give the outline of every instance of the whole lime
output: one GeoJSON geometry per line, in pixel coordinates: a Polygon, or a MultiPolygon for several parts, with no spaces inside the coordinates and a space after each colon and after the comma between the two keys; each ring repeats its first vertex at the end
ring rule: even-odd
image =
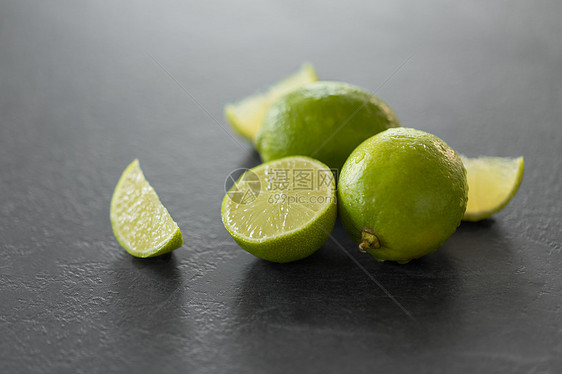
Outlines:
{"type": "Polygon", "coordinates": [[[338,189],[338,203],[341,220],[346,230],[359,245],[360,249],[369,253],[379,261],[391,260],[404,263],[437,250],[459,226],[467,205],[468,191],[466,173],[459,155],[442,140],[432,134],[409,128],[396,128],[382,132],[368,139],[355,149],[345,163],[340,175],[338,189]]]}
{"type": "Polygon", "coordinates": [[[383,101],[369,92],[355,86],[341,82],[320,81],[306,84],[280,98],[269,107],[261,127],[256,136],[256,145],[262,159],[266,162],[292,155],[304,155],[320,160],[331,168],[341,168],[348,156],[360,143],[379,132],[391,127],[398,127],[399,123],[392,109],[383,101]]]}

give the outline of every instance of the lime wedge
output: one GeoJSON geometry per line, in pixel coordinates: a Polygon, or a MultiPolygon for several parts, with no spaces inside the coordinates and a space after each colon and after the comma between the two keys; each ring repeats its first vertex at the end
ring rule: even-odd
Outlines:
{"type": "Polygon", "coordinates": [[[139,161],[135,159],[123,172],[118,182],[112,197],[110,209],[110,218],[114,234],[119,243],[124,247],[127,252],[136,257],[154,257],[171,251],[183,245],[183,239],[179,228],[159,199],[156,193],[146,180],[140,167],[139,161]]]}
{"type": "Polygon", "coordinates": [[[524,161],[523,157],[514,158],[488,157],[469,158],[461,155],[462,160],[467,172],[467,179],[469,188],[467,209],[462,220],[471,221],[478,221],[489,217],[503,209],[515,195],[521,183],[524,171],[524,161]]]}
{"type": "Polygon", "coordinates": [[[311,64],[304,64],[299,71],[277,83],[272,86],[266,91],[246,98],[236,103],[225,105],[225,116],[233,129],[241,136],[253,142],[254,137],[261,125],[266,112],[270,105],[280,97],[298,88],[307,83],[313,82],[318,80],[316,72],[314,68],[311,64]]]}
{"type": "Polygon", "coordinates": [[[337,210],[334,176],[329,168],[320,162],[311,158],[300,156],[292,156],[263,164],[245,172],[236,182],[224,197],[221,212],[224,226],[233,238],[243,249],[260,258],[274,262],[284,263],[298,260],[309,256],[322,246],[329,236],[334,226],[337,210]]]}

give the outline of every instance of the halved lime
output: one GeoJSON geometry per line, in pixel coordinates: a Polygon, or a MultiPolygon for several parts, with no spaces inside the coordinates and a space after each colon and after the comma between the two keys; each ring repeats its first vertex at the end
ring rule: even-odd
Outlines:
{"type": "Polygon", "coordinates": [[[253,142],[254,137],[261,125],[266,112],[270,105],[280,97],[298,88],[307,83],[313,82],[318,80],[316,72],[314,68],[311,64],[304,64],[299,71],[277,83],[271,87],[265,92],[253,95],[233,104],[227,104],[225,107],[225,114],[226,118],[236,132],[241,136],[253,142]]]}
{"type": "Polygon", "coordinates": [[[462,160],[467,172],[467,177],[469,188],[467,209],[462,220],[471,221],[478,221],[489,217],[503,209],[515,195],[521,183],[524,171],[524,161],[523,157],[514,158],[492,157],[485,157],[471,158],[461,155],[462,160]]]}
{"type": "Polygon", "coordinates": [[[179,228],[159,199],[156,193],[145,178],[136,158],[123,172],[118,182],[112,197],[110,209],[110,218],[114,234],[119,243],[124,247],[127,252],[136,257],[153,257],[169,252],[183,245],[183,239],[179,228]]]}
{"type": "Polygon", "coordinates": [[[242,175],[224,197],[221,211],[223,224],[233,238],[243,249],[260,258],[274,262],[284,263],[298,260],[309,256],[322,246],[329,236],[334,226],[337,210],[335,187],[335,179],[331,170],[324,164],[314,159],[301,156],[292,156],[257,166],[242,175]]]}

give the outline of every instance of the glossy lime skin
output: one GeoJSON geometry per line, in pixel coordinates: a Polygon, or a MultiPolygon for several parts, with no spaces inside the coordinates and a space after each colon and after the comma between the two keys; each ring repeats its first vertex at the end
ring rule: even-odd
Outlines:
{"type": "Polygon", "coordinates": [[[432,252],[439,248],[458,227],[467,205],[468,193],[466,171],[458,154],[443,141],[436,136],[418,130],[406,128],[397,128],[388,130],[371,137],[354,150],[345,163],[340,175],[338,189],[338,205],[340,218],[347,231],[356,242],[360,243],[364,240],[363,232],[373,233],[380,243],[380,248],[369,247],[365,250],[379,261],[391,260],[404,263],[432,252]]]}
{"type": "Polygon", "coordinates": [[[303,155],[317,159],[332,168],[340,169],[349,155],[361,142],[383,130],[393,127],[398,127],[399,123],[392,109],[382,100],[361,88],[342,82],[319,81],[307,84],[275,101],[266,113],[263,123],[256,136],[256,145],[262,159],[265,162],[292,155],[303,155]]]}

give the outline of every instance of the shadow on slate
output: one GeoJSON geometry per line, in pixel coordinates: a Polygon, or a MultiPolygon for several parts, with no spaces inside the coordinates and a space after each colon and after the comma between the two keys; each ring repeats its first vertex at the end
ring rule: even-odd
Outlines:
{"type": "MultiPolygon", "coordinates": [[[[497,280],[489,287],[498,287],[521,282],[515,270],[508,242],[496,228],[493,220],[486,220],[479,223],[463,223],[458,232],[438,251],[404,265],[391,262],[381,263],[356,250],[356,246],[346,235],[341,224],[337,223],[333,235],[343,246],[411,315],[412,319],[330,239],[320,250],[307,259],[287,264],[277,264],[257,259],[246,268],[238,296],[237,323],[242,324],[240,330],[267,329],[315,331],[319,332],[327,330],[337,334],[356,334],[378,336],[382,333],[408,339],[421,344],[431,344],[432,335],[441,335],[442,331],[434,331],[431,327],[446,324],[454,331],[454,326],[463,316],[462,306],[456,301],[472,293],[484,299],[492,298],[471,288],[484,273],[497,275],[497,280]],[[472,258],[477,265],[468,278],[459,279],[459,271],[469,275],[471,269],[461,269],[470,265],[463,263],[462,258],[472,258]],[[476,237],[473,246],[469,240],[455,240],[455,235],[476,237]],[[486,243],[479,243],[480,233],[485,233],[486,243]]],[[[524,302],[516,287],[507,287],[504,292],[515,302],[524,302]]],[[[266,332],[263,336],[265,342],[268,338],[266,332]]],[[[494,300],[488,300],[489,304],[494,305],[494,300]]]]}
{"type": "MultiPolygon", "coordinates": [[[[239,303],[239,323],[245,323],[250,319],[253,324],[276,325],[283,329],[340,329],[342,333],[379,334],[383,329],[395,334],[399,331],[411,328],[415,323],[345,253],[329,239],[324,247],[307,259],[287,264],[277,264],[257,259],[246,269],[243,282],[238,295],[239,303]]],[[[414,316],[426,315],[432,318],[439,318],[439,314],[447,313],[449,304],[458,288],[457,274],[445,253],[436,253],[430,260],[422,259],[403,265],[376,262],[372,257],[355,250],[356,246],[347,238],[339,239],[345,234],[339,222],[334,232],[339,242],[345,242],[344,248],[414,316]]]]}
{"type": "Polygon", "coordinates": [[[124,332],[140,329],[151,329],[157,326],[160,332],[171,332],[178,327],[176,323],[185,314],[183,309],[184,291],[182,287],[183,275],[175,256],[173,252],[156,257],[143,259],[134,257],[128,255],[121,260],[114,263],[114,288],[119,294],[118,304],[115,308],[117,326],[122,327],[124,332]]]}

